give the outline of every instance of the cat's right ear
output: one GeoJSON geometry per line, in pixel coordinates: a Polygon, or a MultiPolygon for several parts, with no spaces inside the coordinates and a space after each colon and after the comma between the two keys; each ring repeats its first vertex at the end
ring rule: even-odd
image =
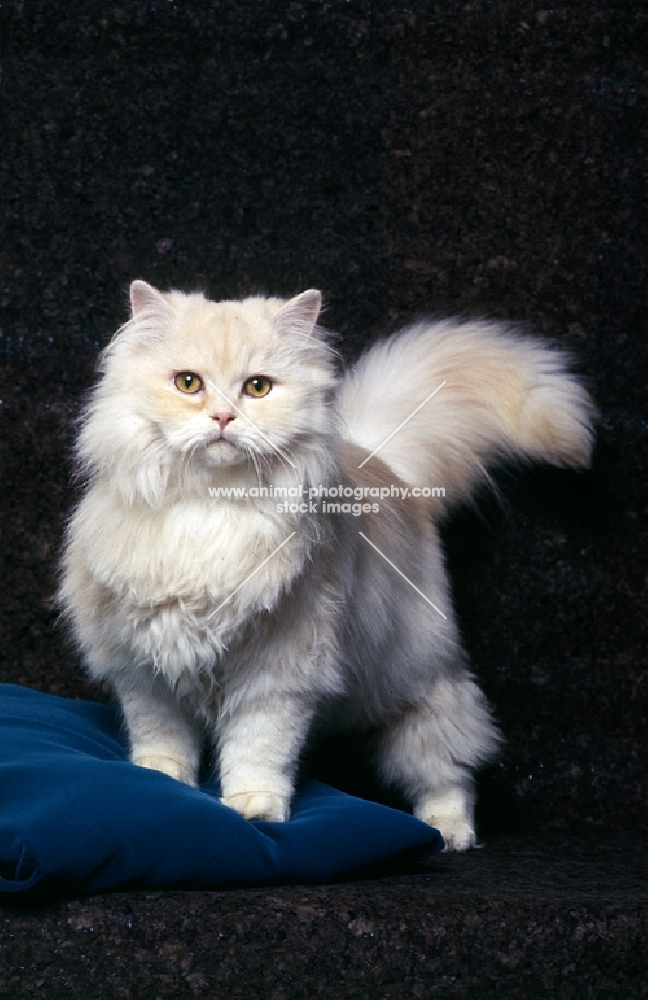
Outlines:
{"type": "Polygon", "coordinates": [[[136,321],[139,328],[158,333],[163,332],[175,316],[173,308],[163,294],[143,280],[134,280],[130,286],[130,298],[132,319],[136,321]]]}
{"type": "Polygon", "coordinates": [[[286,301],[275,315],[273,321],[274,328],[287,331],[289,330],[308,337],[312,335],[322,304],[322,297],[320,292],[314,289],[310,289],[286,301]]]}

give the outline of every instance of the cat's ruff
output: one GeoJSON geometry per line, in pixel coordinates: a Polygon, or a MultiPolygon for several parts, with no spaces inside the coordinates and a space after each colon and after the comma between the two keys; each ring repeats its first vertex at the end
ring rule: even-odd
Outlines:
{"type": "Polygon", "coordinates": [[[224,801],[247,817],[287,821],[300,753],[312,728],[372,729],[371,752],[380,776],[407,796],[417,817],[439,827],[451,849],[475,846],[473,771],[495,754],[499,737],[485,700],[467,667],[457,632],[437,527],[448,508],[470,496],[494,460],[517,457],[579,467],[589,462],[594,408],[560,352],[497,323],[424,321],[373,347],[343,377],[317,320],[322,298],[313,289],[286,301],[262,297],[216,303],[199,294],[163,293],[138,280],[131,287],[132,316],[102,355],[100,373],[82,422],[77,452],[85,492],[68,525],[60,597],[91,676],[107,682],[119,696],[130,735],[132,761],[191,783],[197,779],[201,743],[206,732],[214,746],[224,801]],[[268,485],[285,490],[342,487],[353,496],[348,505],[279,504],[274,497],[210,496],[210,487],[239,490],[268,485]],[[443,487],[444,498],[414,498],[411,491],[443,487]]]}

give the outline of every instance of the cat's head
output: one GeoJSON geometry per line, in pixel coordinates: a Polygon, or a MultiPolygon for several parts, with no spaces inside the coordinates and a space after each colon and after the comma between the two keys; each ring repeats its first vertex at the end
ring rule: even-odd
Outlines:
{"type": "Polygon", "coordinates": [[[205,483],[207,475],[235,480],[237,472],[247,483],[251,471],[270,482],[273,473],[292,468],[298,476],[304,476],[303,459],[321,451],[334,429],[331,396],[336,380],[331,351],[316,323],[321,306],[321,294],[311,289],[289,300],[255,297],[237,301],[212,302],[200,294],[162,293],[140,280],[130,286],[132,318],[116,335],[101,359],[102,377],[93,394],[79,442],[81,464],[92,473],[104,471],[117,477],[127,497],[139,495],[151,503],[160,503],[170,485],[205,483]]]}

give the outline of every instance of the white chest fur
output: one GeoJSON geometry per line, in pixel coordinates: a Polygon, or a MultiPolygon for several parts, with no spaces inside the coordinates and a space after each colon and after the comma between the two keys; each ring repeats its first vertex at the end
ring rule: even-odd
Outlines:
{"type": "Polygon", "coordinates": [[[76,516],[73,534],[75,554],[82,557],[86,570],[108,596],[114,628],[121,643],[140,661],[148,661],[175,681],[182,671],[210,667],[242,625],[256,612],[272,609],[301,568],[308,548],[306,536],[274,509],[259,508],[245,502],[186,499],[156,511],[149,507],[120,504],[97,488],[88,493],[76,516]]]}

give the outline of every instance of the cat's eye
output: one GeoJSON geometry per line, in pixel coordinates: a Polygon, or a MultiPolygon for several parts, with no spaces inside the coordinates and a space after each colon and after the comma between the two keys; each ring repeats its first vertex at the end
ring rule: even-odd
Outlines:
{"type": "Polygon", "coordinates": [[[203,387],[203,382],[198,374],[191,372],[179,372],[174,378],[174,383],[177,389],[186,394],[194,394],[200,391],[203,387]]]}
{"type": "Polygon", "coordinates": [[[255,398],[261,398],[266,396],[272,388],[273,384],[269,377],[262,375],[256,375],[247,379],[243,385],[243,390],[246,395],[255,398]]]}

